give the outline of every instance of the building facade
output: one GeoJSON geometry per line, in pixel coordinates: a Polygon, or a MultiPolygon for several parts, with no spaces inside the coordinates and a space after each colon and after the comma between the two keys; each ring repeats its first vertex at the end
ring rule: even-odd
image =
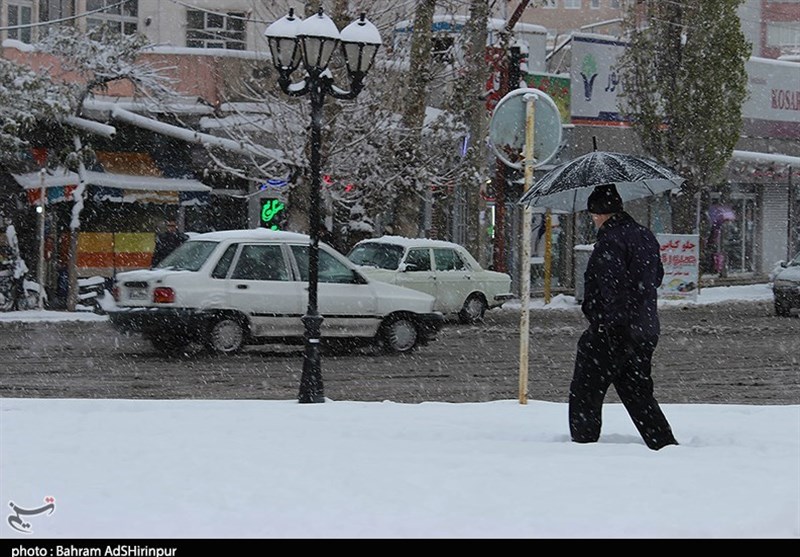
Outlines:
{"type": "MultiPolygon", "coordinates": [[[[800,182],[799,73],[800,63],[787,61],[800,50],[800,2],[748,0],[739,8],[743,30],[755,47],[749,65],[751,96],[744,107],[745,129],[729,170],[727,191],[714,193],[716,201],[732,210],[718,241],[725,272],[763,278],[777,261],[800,248],[798,192],[800,182]]],[[[223,135],[219,119],[209,118],[231,94],[233,84],[269,64],[263,32],[269,23],[286,14],[291,6],[301,14],[305,3],[292,1],[256,2],[249,0],[128,0],[122,3],[111,0],[0,0],[0,39],[4,39],[2,56],[19,61],[29,61],[34,57],[21,46],[35,41],[53,23],[62,21],[84,30],[105,22],[124,33],[143,32],[154,46],[146,56],[175,69],[173,74],[184,97],[183,118],[208,121],[205,133],[223,135]]],[[[520,25],[528,57],[524,70],[530,86],[546,89],[557,101],[565,122],[563,160],[589,152],[597,141],[603,150],[636,151],[636,138],[619,117],[613,63],[624,47],[619,24],[630,2],[609,0],[553,0],[530,3],[523,13],[520,25]],[[594,60],[597,74],[590,85],[579,72],[582,62],[588,55],[594,60]]],[[[214,226],[243,227],[261,225],[264,203],[280,198],[277,184],[262,191],[259,186],[279,183],[281,177],[264,176],[261,184],[243,182],[227,176],[200,174],[208,162],[200,145],[180,141],[162,129],[145,140],[149,150],[182,145],[186,155],[181,172],[183,179],[197,181],[209,188],[210,201],[200,209],[192,203],[164,204],[158,216],[179,218],[186,230],[200,230],[214,226]]],[[[382,19],[384,41],[396,54],[404,48],[402,44],[412,13],[398,11],[392,2],[349,2],[352,12],[365,7],[382,19]]],[[[562,285],[571,286],[571,246],[579,242],[580,223],[561,218],[555,227],[561,238],[562,285]]],[[[461,3],[461,10],[441,14],[435,23],[439,38],[457,34],[468,10],[461,3]]],[[[646,205],[637,210],[652,227],[668,231],[664,208],[646,205]]],[[[513,0],[494,3],[492,30],[496,32],[519,4],[513,0]]],[[[118,137],[120,145],[107,147],[109,151],[135,152],[131,146],[141,137],[141,128],[119,125],[130,138],[118,137]]],[[[136,113],[136,103],[125,90],[111,90],[106,101],[130,103],[125,106],[136,113]]],[[[111,112],[101,101],[86,111],[101,122],[109,120],[111,112]]],[[[154,229],[158,221],[151,215],[135,226],[154,229]]]]}

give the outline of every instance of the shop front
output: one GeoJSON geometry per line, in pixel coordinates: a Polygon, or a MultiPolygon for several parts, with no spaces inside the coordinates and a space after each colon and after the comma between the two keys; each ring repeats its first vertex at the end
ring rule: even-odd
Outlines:
{"type": "Polygon", "coordinates": [[[12,175],[23,189],[28,203],[45,213],[45,255],[46,285],[55,298],[66,296],[66,278],[69,267],[71,235],[77,222],[77,277],[99,276],[111,279],[120,271],[149,267],[157,233],[171,220],[182,224],[186,208],[207,204],[211,188],[197,180],[186,178],[169,178],[153,174],[129,174],[106,171],[114,166],[109,164],[85,172],[85,186],[80,213],[76,215],[76,195],[80,178],[77,173],[60,169],[42,176],[39,172],[12,175]]]}

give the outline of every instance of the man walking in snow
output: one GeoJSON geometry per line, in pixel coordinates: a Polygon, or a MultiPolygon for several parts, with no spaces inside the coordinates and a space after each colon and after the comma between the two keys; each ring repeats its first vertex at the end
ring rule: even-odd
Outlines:
{"type": "Polygon", "coordinates": [[[597,442],[601,430],[603,401],[608,388],[612,384],[647,446],[654,450],[677,443],[667,420],[654,397],[651,375],[651,361],[661,331],[657,309],[657,289],[664,275],[658,242],[650,230],[639,224],[624,210],[621,198],[613,184],[595,187],[588,200],[587,208],[597,229],[597,239],[585,273],[583,312],[590,324],[579,340],[569,398],[569,422],[572,441],[580,443],[597,442]]]}

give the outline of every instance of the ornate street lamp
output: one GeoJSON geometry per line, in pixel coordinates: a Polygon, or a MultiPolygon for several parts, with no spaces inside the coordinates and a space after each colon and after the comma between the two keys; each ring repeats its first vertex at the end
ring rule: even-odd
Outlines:
{"type": "Polygon", "coordinates": [[[377,28],[365,18],[365,14],[339,32],[332,20],[320,8],[319,12],[302,21],[294,16],[294,10],[290,8],[289,15],[270,24],[264,33],[268,41],[274,66],[279,72],[278,82],[283,92],[290,96],[311,95],[311,164],[312,184],[310,195],[310,232],[308,308],[302,319],[305,329],[305,354],[298,398],[301,403],[325,402],[320,361],[320,341],[323,318],[318,311],[318,276],[320,219],[320,197],[321,183],[320,160],[322,110],[326,94],[338,99],[354,99],[363,88],[363,81],[373,62],[381,41],[377,28]],[[335,86],[328,66],[330,59],[338,44],[341,44],[350,83],[350,91],[345,91],[335,86]],[[300,82],[292,84],[290,76],[302,64],[306,74],[300,82]]]}

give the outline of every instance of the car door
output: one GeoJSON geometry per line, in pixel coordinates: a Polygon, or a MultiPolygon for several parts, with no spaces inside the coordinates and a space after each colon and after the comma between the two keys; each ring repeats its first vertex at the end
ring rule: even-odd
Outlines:
{"type": "Polygon", "coordinates": [[[251,319],[251,332],[256,336],[279,337],[291,337],[302,336],[304,328],[300,319],[302,312],[302,284],[292,279],[282,245],[277,243],[271,244],[242,244],[227,282],[227,290],[231,306],[249,315],[251,319]]]}
{"type": "MultiPolygon", "coordinates": [[[[380,317],[377,313],[378,304],[372,288],[366,283],[358,279],[354,268],[341,260],[323,246],[320,245],[318,267],[318,311],[323,316],[322,337],[370,337],[375,335],[380,322],[380,317]]],[[[308,245],[292,245],[291,249],[303,286],[302,304],[306,309],[308,301],[308,245]]]]}
{"type": "MultiPolygon", "coordinates": [[[[408,249],[397,275],[396,285],[405,287],[424,292],[432,296],[436,297],[436,278],[433,269],[431,259],[430,249],[426,247],[413,247],[408,249]]],[[[436,306],[434,309],[439,310],[436,306]]]]}
{"type": "Polygon", "coordinates": [[[467,297],[473,290],[471,272],[467,264],[454,248],[433,248],[433,255],[434,259],[437,309],[445,313],[460,312],[467,297]]]}

